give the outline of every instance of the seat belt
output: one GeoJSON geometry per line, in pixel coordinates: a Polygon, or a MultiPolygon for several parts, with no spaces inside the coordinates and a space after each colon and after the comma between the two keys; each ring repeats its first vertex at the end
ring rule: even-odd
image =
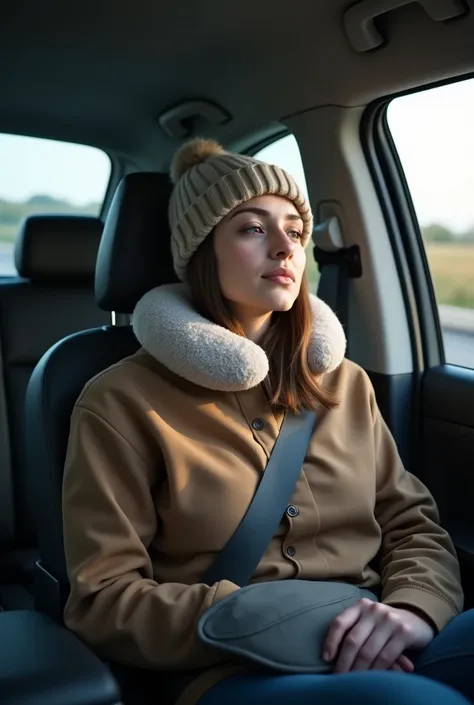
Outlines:
{"type": "Polygon", "coordinates": [[[246,585],[254,573],[275,534],[293,494],[302,469],[308,446],[315,427],[316,415],[314,411],[303,411],[298,414],[287,412],[263,475],[247,511],[236,530],[201,580],[209,586],[224,579],[229,580],[240,586],[246,585]]]}
{"type": "Polygon", "coordinates": [[[344,328],[349,345],[348,325],[349,321],[349,280],[362,277],[362,266],[359,246],[344,247],[340,224],[337,216],[332,216],[316,226],[313,231],[313,241],[314,245],[313,252],[315,260],[321,273],[317,291],[317,295],[335,312],[344,328]]]}

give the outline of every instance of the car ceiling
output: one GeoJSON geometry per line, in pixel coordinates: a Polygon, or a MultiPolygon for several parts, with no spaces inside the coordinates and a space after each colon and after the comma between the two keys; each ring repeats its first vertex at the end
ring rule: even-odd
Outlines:
{"type": "Polygon", "coordinates": [[[384,16],[380,27],[386,39],[384,47],[361,54],[354,52],[343,31],[343,12],[351,3],[334,0],[291,0],[241,0],[232,4],[218,0],[183,1],[167,4],[142,0],[123,2],[107,0],[83,0],[79,2],[18,0],[3,6],[0,27],[1,98],[0,103],[0,130],[94,144],[116,154],[132,156],[141,168],[166,162],[176,143],[161,131],[157,118],[161,112],[186,99],[206,99],[220,104],[233,117],[226,125],[208,129],[226,144],[235,144],[240,139],[288,117],[323,105],[362,106],[378,97],[474,70],[474,19],[472,13],[460,19],[441,23],[431,20],[419,4],[410,4],[384,16]]]}

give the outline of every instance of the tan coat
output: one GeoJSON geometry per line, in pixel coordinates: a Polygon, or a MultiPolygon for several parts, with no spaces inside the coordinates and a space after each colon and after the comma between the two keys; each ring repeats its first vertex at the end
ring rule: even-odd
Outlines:
{"type": "MultiPolygon", "coordinates": [[[[199,580],[234,532],[252,498],[278,434],[283,415],[272,413],[260,385],[238,392],[212,391],[176,375],[143,350],[101,374],[87,385],[74,409],[64,480],[63,506],[65,545],[71,591],[65,612],[65,623],[105,658],[150,669],[187,669],[217,666],[226,658],[199,643],[195,635],[196,619],[214,602],[238,588],[227,580],[209,587],[199,580]]],[[[365,587],[381,585],[383,602],[419,609],[441,630],[463,607],[457,559],[449,536],[439,525],[436,504],[422,483],[403,469],[393,440],[379,412],[368,376],[357,366],[347,360],[324,378],[324,384],[336,390],[341,405],[334,411],[319,410],[316,427],[306,455],[304,466],[291,501],[298,511],[296,517],[285,516],[254,576],[255,582],[291,578],[350,581],[365,587]]],[[[206,675],[191,687],[194,699],[201,694],[206,682],[220,677],[218,671],[206,675]]]]}

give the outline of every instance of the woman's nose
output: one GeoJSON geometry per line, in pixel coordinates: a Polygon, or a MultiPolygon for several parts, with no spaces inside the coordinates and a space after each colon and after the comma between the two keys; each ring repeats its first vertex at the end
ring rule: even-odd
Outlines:
{"type": "Polygon", "coordinates": [[[297,243],[292,240],[284,230],[277,230],[274,234],[271,245],[271,253],[273,258],[287,258],[293,255],[297,243]]]}

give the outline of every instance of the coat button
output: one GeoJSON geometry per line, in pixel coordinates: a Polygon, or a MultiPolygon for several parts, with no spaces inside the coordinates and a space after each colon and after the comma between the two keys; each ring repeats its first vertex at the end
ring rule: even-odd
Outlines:
{"type": "Polygon", "coordinates": [[[253,420],[252,425],[253,429],[257,431],[262,431],[265,425],[265,424],[262,418],[257,418],[253,420]]]}
{"type": "Polygon", "coordinates": [[[294,557],[296,553],[296,550],[294,546],[289,546],[286,548],[286,552],[289,557],[294,557]]]}
{"type": "Polygon", "coordinates": [[[301,511],[294,505],[289,505],[286,510],[287,515],[292,518],[293,518],[299,515],[299,511],[301,511]]]}

